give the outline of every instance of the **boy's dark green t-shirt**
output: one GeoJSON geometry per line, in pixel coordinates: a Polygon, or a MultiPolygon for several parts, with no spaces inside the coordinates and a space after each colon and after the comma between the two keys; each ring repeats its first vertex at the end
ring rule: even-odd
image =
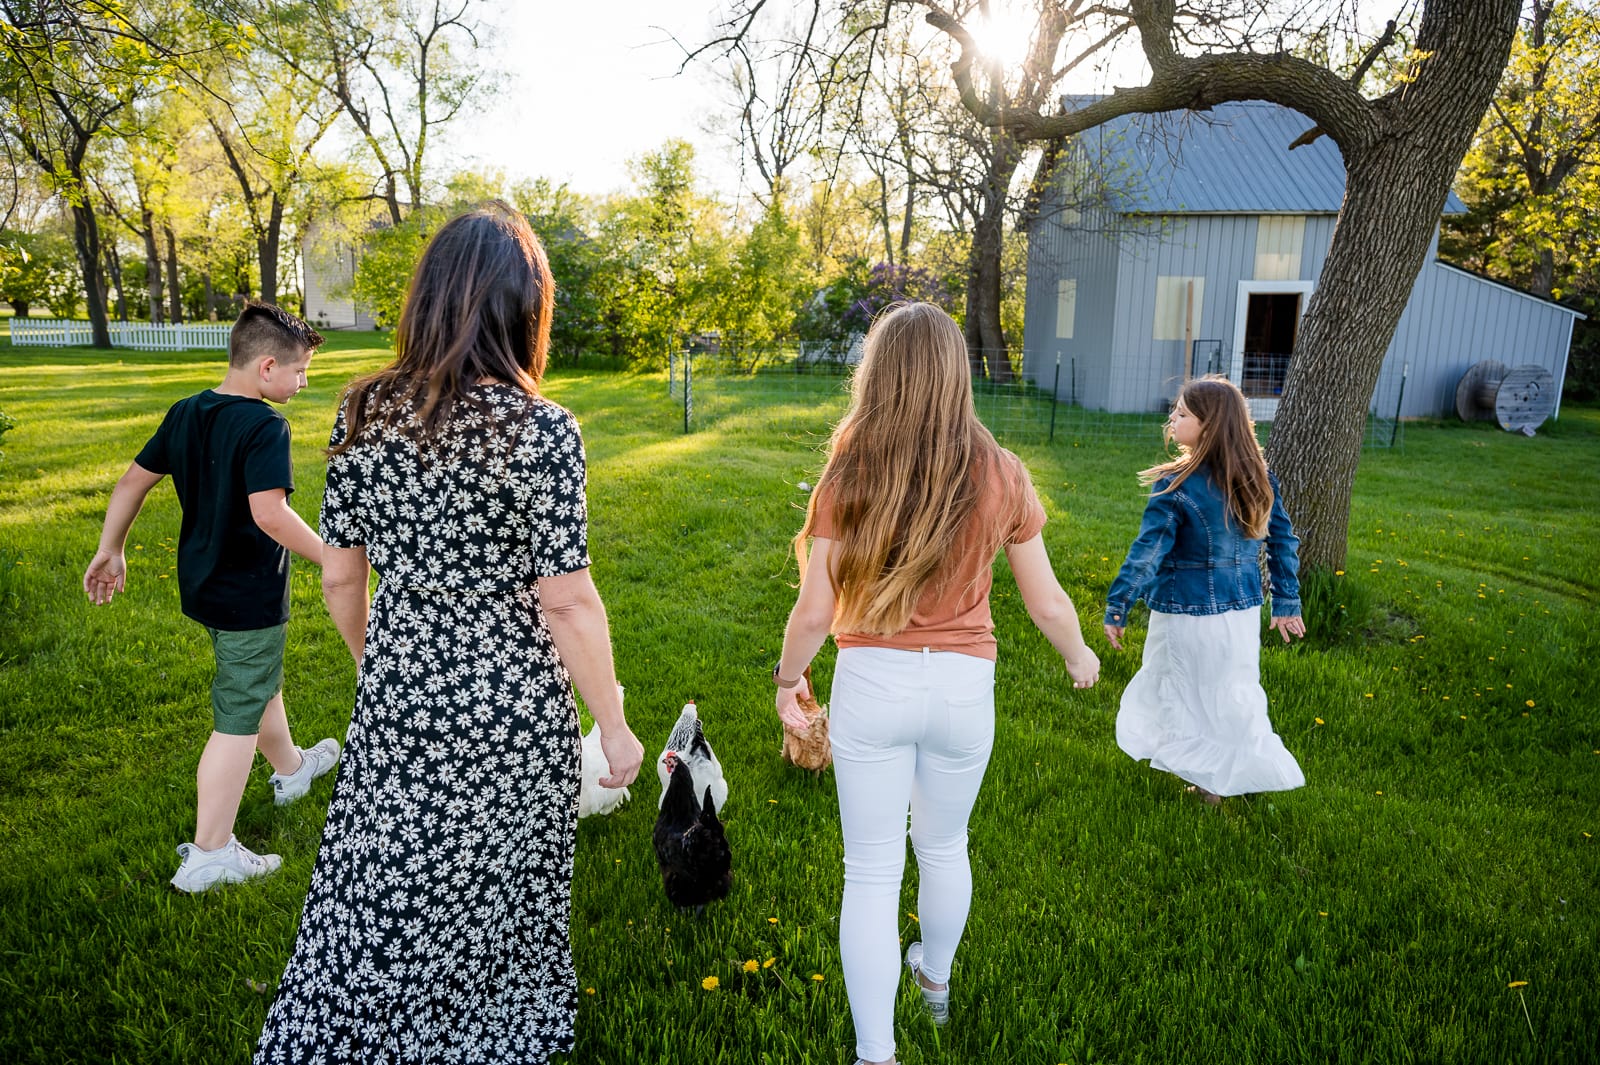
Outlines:
{"type": "Polygon", "coordinates": [[[183,513],[177,557],[182,612],[212,629],[239,631],[267,628],[286,623],[289,612],[289,552],[256,525],[250,511],[249,494],[275,489],[293,493],[290,430],[287,420],[264,401],[207,390],[179,401],[169,409],[159,429],[136,457],[135,463],[154,474],[171,475],[183,513]]]}

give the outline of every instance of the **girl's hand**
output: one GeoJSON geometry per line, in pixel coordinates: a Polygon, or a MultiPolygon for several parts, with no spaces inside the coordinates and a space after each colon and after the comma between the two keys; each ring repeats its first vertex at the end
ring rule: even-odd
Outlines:
{"type": "Polygon", "coordinates": [[[125,589],[126,564],[124,555],[120,552],[115,553],[102,549],[97,552],[86,571],[83,580],[83,587],[92,605],[103,605],[110,602],[115,594],[125,589]]]}
{"type": "Polygon", "coordinates": [[[1271,622],[1271,627],[1279,632],[1285,644],[1291,642],[1291,635],[1304,638],[1306,629],[1301,615],[1292,616],[1272,617],[1271,622]]]}
{"type": "Polygon", "coordinates": [[[1065,660],[1068,671],[1074,682],[1074,687],[1079,689],[1092,687],[1098,679],[1100,668],[1099,658],[1094,652],[1085,646],[1081,652],[1065,660]]]}
{"type": "Polygon", "coordinates": [[[782,688],[776,689],[775,706],[779,717],[783,724],[798,731],[805,731],[809,726],[809,720],[797,701],[801,694],[810,695],[809,686],[803,678],[794,687],[786,689],[782,688]]]}
{"type": "Polygon", "coordinates": [[[1107,624],[1103,626],[1105,634],[1112,648],[1116,650],[1121,650],[1121,639],[1125,631],[1125,627],[1107,624]]]}

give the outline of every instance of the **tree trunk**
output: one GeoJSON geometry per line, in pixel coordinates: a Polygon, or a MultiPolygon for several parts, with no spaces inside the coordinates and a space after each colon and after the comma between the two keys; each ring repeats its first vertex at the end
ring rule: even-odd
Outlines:
{"type": "Polygon", "coordinates": [[[1536,250],[1530,288],[1531,293],[1547,299],[1551,298],[1554,282],[1554,250],[1547,245],[1536,250]]]}
{"type": "Polygon", "coordinates": [[[1007,189],[1018,162],[1017,152],[1008,149],[992,167],[986,183],[983,210],[974,224],[967,277],[967,318],[965,331],[974,367],[987,366],[987,376],[995,383],[1010,382],[1013,378],[1000,319],[1002,282],[1001,274],[1007,189]]]}
{"type": "Polygon", "coordinates": [[[169,298],[170,321],[175,324],[184,322],[184,317],[175,236],[173,231],[168,225],[164,230],[166,250],[167,271],[166,275],[169,298]]]}
{"type": "Polygon", "coordinates": [[[153,217],[153,213],[148,206],[142,206],[141,211],[142,236],[145,252],[147,276],[147,289],[150,319],[153,324],[163,324],[164,314],[160,254],[156,243],[153,217]]]}
{"type": "Polygon", "coordinates": [[[271,207],[265,231],[257,239],[260,277],[260,300],[270,303],[277,303],[278,266],[284,205],[275,189],[271,194],[271,207]]]}
{"type": "Polygon", "coordinates": [[[116,307],[118,319],[123,322],[128,322],[129,314],[126,295],[120,261],[120,256],[114,242],[108,242],[105,246],[106,262],[109,275],[117,294],[116,307]]]}
{"type": "Polygon", "coordinates": [[[1369,404],[1388,347],[1421,268],[1453,177],[1498,83],[1508,57],[1517,16],[1517,4],[1503,0],[1464,4],[1429,4],[1416,48],[1429,55],[1418,78],[1394,98],[1378,103],[1378,133],[1368,144],[1342,145],[1348,169],[1345,198],[1318,285],[1303,318],[1268,447],[1269,459],[1283,486],[1286,505],[1301,538],[1301,564],[1324,569],[1342,568],[1346,557],[1350,502],[1369,404]]]}
{"type": "Polygon", "coordinates": [[[98,225],[92,208],[87,205],[69,204],[73,222],[75,247],[83,276],[86,304],[92,331],[92,344],[95,348],[108,349],[112,347],[109,330],[104,292],[100,278],[102,253],[98,225]]]}

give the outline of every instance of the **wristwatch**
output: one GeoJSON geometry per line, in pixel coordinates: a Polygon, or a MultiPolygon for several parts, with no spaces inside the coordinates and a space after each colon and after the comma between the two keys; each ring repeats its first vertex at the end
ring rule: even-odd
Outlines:
{"type": "Polygon", "coordinates": [[[799,685],[804,676],[798,677],[791,681],[785,681],[780,675],[779,671],[781,664],[781,658],[780,661],[775,663],[772,670],[772,679],[776,686],[781,689],[791,689],[799,685]]]}

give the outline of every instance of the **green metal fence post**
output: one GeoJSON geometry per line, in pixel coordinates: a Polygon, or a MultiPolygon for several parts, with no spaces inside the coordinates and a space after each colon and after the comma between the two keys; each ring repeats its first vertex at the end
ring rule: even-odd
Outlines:
{"type": "Polygon", "coordinates": [[[1397,396],[1396,411],[1388,447],[1393,448],[1400,429],[1400,423],[1404,391],[1409,371],[1409,362],[1403,363],[1402,376],[1397,396]]]}
{"type": "Polygon", "coordinates": [[[1051,396],[1051,402],[1049,426],[1049,441],[1053,443],[1054,437],[1057,407],[1059,403],[1059,383],[1061,367],[1061,355],[1058,350],[1055,363],[1054,381],[1051,396]]]}

